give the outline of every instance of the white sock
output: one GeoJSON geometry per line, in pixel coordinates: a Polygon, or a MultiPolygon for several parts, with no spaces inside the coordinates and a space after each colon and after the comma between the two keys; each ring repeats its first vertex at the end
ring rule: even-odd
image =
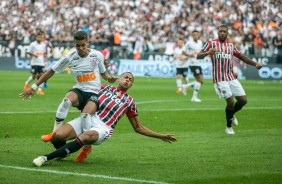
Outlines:
{"type": "Polygon", "coordinates": [[[33,79],[32,76],[29,76],[26,82],[26,83],[30,84],[28,83],[32,82],[33,79]]]}
{"type": "Polygon", "coordinates": [[[201,83],[196,81],[195,82],[194,88],[193,97],[197,97],[199,91],[201,86],[201,83]]]}
{"type": "Polygon", "coordinates": [[[91,126],[91,121],[92,123],[91,116],[89,113],[81,113],[81,117],[83,132],[84,132],[88,130],[90,130],[91,126]]]}
{"type": "Polygon", "coordinates": [[[54,129],[53,129],[54,131],[60,127],[63,123],[63,121],[67,116],[69,108],[69,107],[73,106],[72,105],[71,101],[67,98],[66,99],[65,97],[59,106],[56,113],[56,119],[54,125],[54,129]]]}
{"type": "Polygon", "coordinates": [[[184,85],[183,85],[185,88],[194,87],[195,83],[195,81],[184,85]]]}
{"type": "Polygon", "coordinates": [[[189,82],[189,80],[188,75],[185,79],[187,85],[189,82]]]}
{"type": "Polygon", "coordinates": [[[182,80],[180,79],[176,79],[176,82],[177,88],[181,90],[182,88],[182,80]]]}

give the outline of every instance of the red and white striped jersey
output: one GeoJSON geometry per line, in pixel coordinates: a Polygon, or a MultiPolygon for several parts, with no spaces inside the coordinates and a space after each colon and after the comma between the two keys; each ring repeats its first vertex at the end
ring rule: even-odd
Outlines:
{"type": "Polygon", "coordinates": [[[214,54],[209,56],[211,57],[212,62],[212,73],[213,81],[214,83],[222,81],[226,81],[235,80],[234,74],[233,71],[233,64],[232,60],[234,56],[238,56],[241,54],[239,50],[231,43],[226,42],[228,41],[222,42],[221,43],[219,39],[213,39],[215,40],[211,40],[205,44],[202,50],[202,52],[206,52],[210,50],[212,48],[214,48],[218,51],[214,54]]]}
{"type": "Polygon", "coordinates": [[[99,92],[99,99],[98,97],[99,104],[99,108],[97,112],[97,116],[108,126],[109,126],[114,129],[117,123],[125,114],[129,117],[138,116],[136,104],[133,98],[130,96],[124,91],[118,88],[112,86],[106,85],[102,85],[102,86],[99,92]]]}

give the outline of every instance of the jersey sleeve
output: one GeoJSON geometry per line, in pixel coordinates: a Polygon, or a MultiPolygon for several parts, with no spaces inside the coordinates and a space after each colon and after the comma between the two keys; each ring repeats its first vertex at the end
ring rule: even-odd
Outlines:
{"type": "Polygon", "coordinates": [[[27,52],[29,52],[33,54],[34,54],[34,46],[33,41],[29,46],[27,50],[27,52]]]}
{"type": "Polygon", "coordinates": [[[75,54],[75,52],[77,51],[73,50],[72,51],[62,57],[52,66],[52,70],[56,72],[63,72],[69,65],[70,61],[70,57],[74,54],[75,54]]]}
{"type": "Polygon", "coordinates": [[[206,43],[203,47],[201,51],[204,52],[210,51],[209,50],[211,47],[211,42],[210,41],[206,43]]]}
{"type": "Polygon", "coordinates": [[[99,60],[98,65],[100,73],[105,73],[106,71],[106,69],[104,63],[104,55],[100,52],[99,51],[97,57],[98,55],[98,62],[99,60]]]}
{"type": "Polygon", "coordinates": [[[133,101],[133,102],[129,107],[129,109],[126,113],[127,117],[131,117],[138,116],[137,107],[135,101],[133,101]]]}

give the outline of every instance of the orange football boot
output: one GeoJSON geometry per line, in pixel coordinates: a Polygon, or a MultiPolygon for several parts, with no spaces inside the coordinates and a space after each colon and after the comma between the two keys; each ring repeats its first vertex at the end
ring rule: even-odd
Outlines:
{"type": "Polygon", "coordinates": [[[92,145],[89,145],[91,146],[86,149],[83,147],[80,152],[78,156],[74,159],[75,162],[79,162],[80,163],[84,162],[90,153],[92,149],[92,145]]]}

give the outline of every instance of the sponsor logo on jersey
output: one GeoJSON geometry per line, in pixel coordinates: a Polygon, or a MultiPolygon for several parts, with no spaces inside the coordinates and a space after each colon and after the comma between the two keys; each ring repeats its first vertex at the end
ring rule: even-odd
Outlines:
{"type": "Polygon", "coordinates": [[[94,81],[96,78],[96,76],[94,72],[89,73],[87,75],[87,73],[80,75],[77,76],[77,81],[80,82],[85,82],[94,81]]]}
{"type": "Polygon", "coordinates": [[[218,59],[222,58],[227,59],[231,59],[231,54],[227,54],[223,52],[219,52],[215,53],[216,58],[218,59]]]}
{"type": "Polygon", "coordinates": [[[91,54],[90,57],[97,57],[97,55],[95,54],[91,54]]]}
{"type": "Polygon", "coordinates": [[[114,95],[113,93],[108,91],[104,91],[103,94],[104,94],[109,98],[114,101],[114,102],[120,106],[123,106],[124,104],[124,103],[120,101],[122,100],[119,99],[117,94],[120,94],[120,92],[116,92],[114,95]]]}
{"type": "Polygon", "coordinates": [[[73,60],[79,60],[79,57],[74,57],[73,60]]]}

